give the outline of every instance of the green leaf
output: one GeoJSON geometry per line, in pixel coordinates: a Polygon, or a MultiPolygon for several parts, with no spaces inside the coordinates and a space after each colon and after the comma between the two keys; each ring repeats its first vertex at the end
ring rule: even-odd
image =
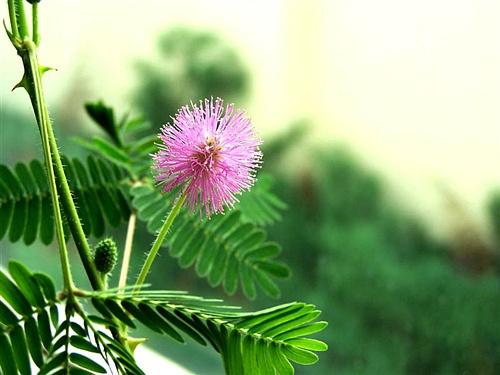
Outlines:
{"type": "Polygon", "coordinates": [[[27,375],[31,374],[30,362],[28,352],[27,344],[25,336],[23,329],[19,325],[15,325],[10,334],[10,339],[16,363],[20,373],[23,375],[27,375]]]}
{"type": "Polygon", "coordinates": [[[313,339],[307,338],[296,338],[294,339],[290,339],[286,341],[287,344],[300,348],[308,350],[319,351],[325,351],[328,349],[328,345],[321,341],[313,339]]]}
{"type": "Polygon", "coordinates": [[[0,347],[2,351],[0,357],[0,367],[4,375],[17,375],[17,369],[14,355],[9,338],[2,332],[0,332],[0,347]]]}
{"type": "Polygon", "coordinates": [[[38,327],[40,338],[45,349],[49,350],[51,344],[52,336],[51,326],[50,323],[49,316],[46,310],[42,310],[39,314],[37,319],[38,321],[38,327]]]}
{"type": "Polygon", "coordinates": [[[1,300],[0,303],[0,323],[1,323],[8,326],[16,324],[18,320],[17,316],[13,313],[11,309],[6,306],[1,300]]]}
{"type": "Polygon", "coordinates": [[[297,363],[304,365],[310,365],[316,363],[319,359],[317,355],[312,352],[291,346],[284,346],[283,351],[287,358],[297,363]]]}
{"type": "Polygon", "coordinates": [[[270,354],[274,360],[274,365],[278,374],[283,375],[294,375],[294,369],[293,367],[281,350],[281,344],[271,343],[269,346],[270,354]]]}
{"type": "Polygon", "coordinates": [[[42,352],[42,345],[39,333],[37,324],[33,317],[30,317],[25,323],[25,328],[27,344],[30,353],[34,363],[40,368],[43,364],[44,360],[42,352]]]}
{"type": "Polygon", "coordinates": [[[101,127],[116,144],[121,145],[121,141],[118,130],[118,126],[115,119],[113,108],[107,106],[104,102],[100,101],[90,102],[85,103],[85,109],[87,113],[92,119],[95,123],[101,127]]]}
{"type": "Polygon", "coordinates": [[[70,343],[76,348],[86,351],[95,353],[99,353],[100,352],[98,348],[97,348],[91,343],[81,336],[74,335],[70,337],[70,343]]]}
{"type": "Polygon", "coordinates": [[[36,279],[34,279],[26,267],[22,264],[16,261],[10,261],[8,265],[9,272],[12,277],[15,281],[17,285],[29,301],[32,306],[41,307],[45,307],[45,301],[41,291],[38,286],[36,279]]]}
{"type": "Polygon", "coordinates": [[[92,371],[92,373],[101,373],[105,374],[106,373],[106,369],[94,361],[78,353],[71,353],[69,356],[71,362],[85,369],[92,371]]]}
{"type": "Polygon", "coordinates": [[[147,327],[154,331],[158,333],[163,333],[163,331],[150,316],[144,313],[134,304],[128,301],[122,301],[122,306],[134,317],[147,327]]]}
{"type": "MultiPolygon", "coordinates": [[[[169,247],[169,254],[178,259],[179,265],[184,268],[194,266],[198,276],[207,278],[211,286],[223,285],[225,290],[229,294],[235,294],[240,286],[247,297],[253,299],[257,296],[256,285],[260,286],[263,291],[270,296],[276,298],[281,294],[273,278],[284,278],[289,276],[290,272],[287,266],[280,262],[270,260],[279,254],[280,249],[277,244],[266,241],[266,232],[252,222],[244,221],[240,210],[233,210],[225,215],[216,215],[209,220],[200,218],[199,214],[190,213],[185,210],[177,218],[170,235],[163,245],[169,247]]],[[[170,208],[173,199],[171,194],[162,195],[154,186],[147,184],[134,187],[131,191],[133,198],[132,203],[138,213],[138,218],[148,223],[147,227],[149,231],[156,233],[170,208]]]]}
{"type": "Polygon", "coordinates": [[[262,226],[271,224],[282,219],[282,211],[286,209],[287,205],[271,192],[272,186],[274,182],[271,175],[260,173],[255,184],[250,192],[246,192],[242,194],[236,207],[242,212],[242,221],[257,224],[262,226]]]}
{"type": "Polygon", "coordinates": [[[279,298],[281,294],[279,289],[278,287],[274,282],[265,272],[261,272],[261,270],[256,268],[254,272],[255,280],[265,293],[272,297],[277,298],[279,298]]]}
{"type": "Polygon", "coordinates": [[[127,154],[119,148],[110,143],[103,139],[98,137],[94,137],[91,144],[93,149],[98,152],[99,155],[115,163],[124,168],[129,169],[130,160],[127,154]]]}
{"type": "Polygon", "coordinates": [[[221,301],[209,300],[179,292],[159,291],[109,291],[90,293],[92,299],[100,300],[103,304],[107,301],[121,301],[121,305],[136,318],[152,330],[170,335],[178,330],[189,335],[202,345],[208,341],[222,355],[226,373],[261,375],[293,374],[294,370],[289,361],[309,366],[319,360],[314,351],[324,351],[328,346],[322,342],[304,336],[318,332],[326,327],[326,322],[315,322],[321,312],[313,305],[302,303],[290,303],[251,313],[235,311],[231,306],[222,305],[221,301]]]}
{"type": "Polygon", "coordinates": [[[168,323],[158,315],[152,307],[144,303],[140,303],[138,307],[143,314],[147,315],[149,320],[151,321],[165,333],[177,341],[183,343],[184,341],[181,335],[168,323]]]}
{"type": "Polygon", "coordinates": [[[116,317],[122,322],[128,326],[135,329],[136,327],[132,320],[124,311],[120,305],[116,302],[112,300],[105,300],[104,303],[105,307],[116,317]]]}
{"type": "Polygon", "coordinates": [[[25,230],[26,225],[26,221],[28,213],[28,205],[25,199],[18,200],[18,202],[12,216],[10,225],[9,236],[9,242],[16,242],[21,239],[25,230]]]}
{"type": "Polygon", "coordinates": [[[53,357],[47,362],[45,364],[42,368],[38,374],[39,375],[45,375],[49,373],[60,366],[63,365],[66,360],[67,354],[64,352],[60,352],[62,353],[59,353],[53,357]]]}
{"type": "Polygon", "coordinates": [[[316,322],[311,324],[291,330],[276,337],[279,340],[286,340],[290,338],[294,338],[313,334],[321,331],[329,324],[326,322],[316,322]]]}
{"type": "Polygon", "coordinates": [[[0,271],[0,294],[11,307],[17,312],[22,315],[31,315],[32,311],[31,305],[28,300],[25,296],[18,288],[4,273],[0,271]]]}
{"type": "MultiPolygon", "coordinates": [[[[22,239],[27,246],[39,239],[46,245],[50,244],[54,239],[54,222],[51,198],[43,166],[38,160],[32,160],[29,165],[18,163],[13,170],[4,165],[0,165],[0,239],[7,234],[10,242],[16,242],[22,239]]],[[[122,191],[130,183],[129,174],[122,168],[113,163],[97,158],[90,157],[85,164],[78,159],[69,160],[63,156],[64,168],[73,194],[79,215],[82,221],[84,230],[87,235],[102,236],[105,232],[104,216],[112,228],[127,220],[130,214],[130,206],[122,191]]]]}
{"type": "Polygon", "coordinates": [[[172,325],[181,330],[188,335],[194,340],[200,344],[205,346],[206,342],[205,341],[200,334],[196,332],[193,328],[181,320],[173,314],[166,309],[161,306],[157,306],[157,310],[161,316],[172,324],[172,325]]]}
{"type": "Polygon", "coordinates": [[[45,274],[41,273],[35,273],[34,272],[33,277],[40,286],[42,289],[46,299],[50,301],[55,302],[56,300],[56,292],[54,284],[50,277],[45,274]]]}

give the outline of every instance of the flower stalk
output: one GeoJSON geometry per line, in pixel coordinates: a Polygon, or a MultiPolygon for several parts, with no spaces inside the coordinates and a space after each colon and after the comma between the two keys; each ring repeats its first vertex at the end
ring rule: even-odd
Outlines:
{"type": "Polygon", "coordinates": [[[120,273],[118,287],[123,289],[126,285],[131,256],[132,249],[136,223],[136,213],[132,212],[129,218],[126,237],[123,258],[120,273]]]}
{"type": "Polygon", "coordinates": [[[154,242],[151,249],[148,253],[147,257],[138,277],[135,284],[134,292],[138,292],[141,288],[144,283],[152,265],[165,238],[169,230],[175,219],[178,215],[186,199],[187,195],[186,189],[178,198],[174,205],[172,209],[166,218],[154,242]]]}

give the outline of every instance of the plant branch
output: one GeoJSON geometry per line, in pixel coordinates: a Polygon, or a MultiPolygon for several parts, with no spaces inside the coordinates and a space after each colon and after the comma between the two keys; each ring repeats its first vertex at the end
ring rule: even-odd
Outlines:
{"type": "Polygon", "coordinates": [[[52,201],[58,243],[64,284],[70,296],[74,287],[71,275],[68,253],[64,233],[63,223],[55,175],[54,173],[52,156],[50,143],[49,124],[50,122],[41,84],[41,77],[36,54],[36,47],[30,40],[24,42],[26,54],[22,56],[26,70],[25,73],[31,83],[32,92],[30,95],[37,120],[41,136],[47,176],[49,184],[52,201]]]}
{"type": "MultiPolygon", "coordinates": [[[[45,129],[50,147],[53,170],[57,183],[57,187],[61,198],[61,202],[65,212],[71,232],[75,241],[76,246],[90,282],[94,290],[103,290],[103,284],[92,261],[90,247],[84,233],[71,193],[64,171],[56,140],[43,96],[40,67],[37,61],[36,52],[36,46],[29,40],[32,52],[27,54],[27,58],[22,58],[25,63],[25,77],[28,82],[33,82],[33,84],[27,86],[35,111],[42,114],[45,129]]],[[[38,114],[37,118],[40,123],[42,118],[38,114]]],[[[22,49],[19,53],[24,56],[22,49]]]]}
{"type": "Polygon", "coordinates": [[[175,204],[165,220],[155,240],[137,279],[135,285],[134,292],[138,292],[141,288],[141,285],[144,283],[147,276],[156,256],[173,222],[179,213],[181,208],[185,201],[187,195],[185,190],[177,200],[175,204]]]}
{"type": "MultiPolygon", "coordinates": [[[[15,10],[14,17],[16,18],[17,24],[17,28],[19,37],[24,40],[24,39],[29,37],[29,35],[24,6],[24,0],[14,0],[13,9],[15,10]]],[[[11,10],[9,6],[9,11],[11,10]]]]}
{"type": "Polygon", "coordinates": [[[13,35],[15,38],[19,38],[19,30],[18,30],[16,14],[14,0],[8,0],[8,4],[9,16],[11,27],[11,31],[13,35]]]}
{"type": "MultiPolygon", "coordinates": [[[[55,195],[58,200],[54,204],[55,211],[59,209],[59,192],[62,205],[73,237],[81,259],[90,282],[94,290],[103,290],[103,284],[94,266],[91,255],[90,247],[86,238],[75,206],[64,170],[54,133],[43,94],[43,89],[41,77],[45,69],[39,65],[37,58],[37,45],[28,36],[23,0],[9,0],[8,5],[12,31],[12,36],[18,35],[22,40],[11,38],[12,42],[23,62],[25,72],[23,78],[15,87],[24,87],[29,94],[42,137],[46,161],[50,161],[51,167],[47,167],[47,173],[53,173],[55,177],[56,187],[55,195]]],[[[39,39],[38,26],[38,8],[34,6],[33,15],[34,38],[39,39]]]]}
{"type": "Polygon", "coordinates": [[[38,24],[38,3],[34,2],[32,5],[32,29],[33,39],[34,43],[38,46],[40,41],[39,29],[38,24]]]}
{"type": "Polygon", "coordinates": [[[58,183],[58,187],[60,191],[63,206],[73,238],[83,265],[94,290],[102,290],[104,285],[96,269],[92,259],[91,250],[83,229],[69,186],[64,170],[61,158],[58,149],[52,126],[49,126],[49,134],[51,147],[54,157],[55,169],[55,173],[58,183]]]}
{"type": "Polygon", "coordinates": [[[123,257],[118,286],[120,288],[124,288],[126,285],[131,255],[134,235],[135,231],[136,221],[136,213],[133,211],[129,218],[123,257]]]}

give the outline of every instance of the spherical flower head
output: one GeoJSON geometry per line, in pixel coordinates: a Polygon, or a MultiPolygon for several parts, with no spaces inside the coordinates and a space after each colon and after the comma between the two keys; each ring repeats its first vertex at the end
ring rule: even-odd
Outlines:
{"type": "Polygon", "coordinates": [[[191,210],[201,209],[209,216],[215,213],[222,212],[225,206],[233,206],[237,200],[236,196],[244,190],[248,190],[254,183],[256,170],[261,164],[262,154],[260,150],[261,141],[257,136],[251,123],[243,111],[235,110],[233,104],[224,106],[222,99],[210,100],[206,99],[196,104],[182,107],[173,119],[173,124],[164,125],[159,136],[162,143],[159,150],[154,156],[154,168],[157,182],[163,185],[164,192],[168,192],[180,185],[186,185],[186,201],[191,210]]]}

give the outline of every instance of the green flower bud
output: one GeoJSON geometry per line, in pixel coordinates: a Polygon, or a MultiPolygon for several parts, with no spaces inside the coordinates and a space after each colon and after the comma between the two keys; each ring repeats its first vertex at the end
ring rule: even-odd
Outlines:
{"type": "Polygon", "coordinates": [[[94,263],[98,271],[105,274],[111,272],[115,266],[117,259],[118,254],[116,243],[110,238],[102,240],[96,245],[94,253],[94,263]]]}
{"type": "Polygon", "coordinates": [[[42,0],[27,0],[30,4],[38,3],[42,0]]]}

